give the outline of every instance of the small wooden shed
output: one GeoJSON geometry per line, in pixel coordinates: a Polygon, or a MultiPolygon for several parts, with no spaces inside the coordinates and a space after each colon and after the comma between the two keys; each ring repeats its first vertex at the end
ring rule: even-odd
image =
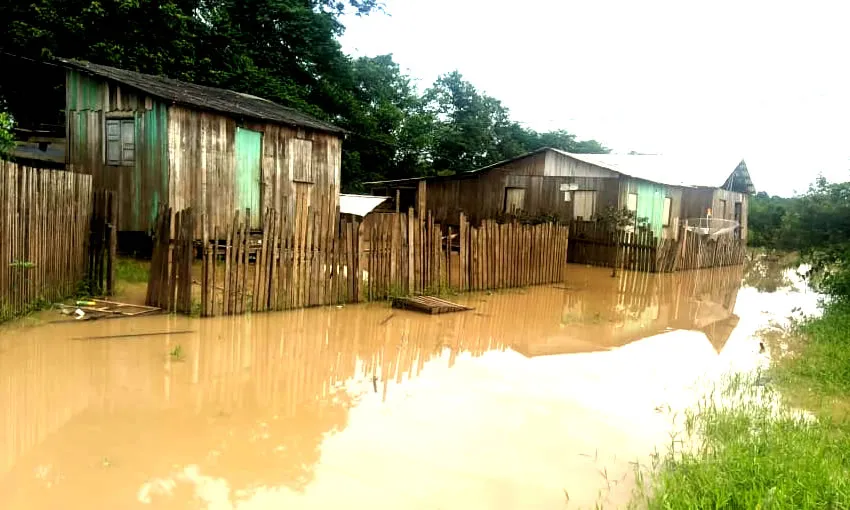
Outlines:
{"type": "Polygon", "coordinates": [[[638,218],[644,219],[658,238],[676,238],[681,221],[690,218],[702,218],[711,210],[714,216],[740,220],[742,237],[746,237],[747,194],[754,192],[744,161],[736,166],[728,161],[717,163],[696,157],[691,160],[653,155],[577,154],[550,148],[542,149],[474,171],[448,176],[373,182],[367,184],[374,195],[397,196],[402,209],[424,203],[438,222],[456,224],[461,211],[474,222],[519,213],[535,217],[552,217],[563,221],[590,220],[607,206],[632,209],[638,218]]]}
{"type": "Polygon", "coordinates": [[[190,206],[206,214],[211,221],[210,225],[222,229],[237,209],[251,209],[251,226],[259,229],[264,209],[271,207],[294,217],[296,204],[318,210],[330,217],[338,214],[339,201],[342,129],[318,119],[259,97],[91,63],[59,59],[66,70],[67,165],[73,171],[93,174],[93,188],[117,191],[119,203],[119,231],[150,231],[159,205],[167,203],[176,210],[190,206]]]}

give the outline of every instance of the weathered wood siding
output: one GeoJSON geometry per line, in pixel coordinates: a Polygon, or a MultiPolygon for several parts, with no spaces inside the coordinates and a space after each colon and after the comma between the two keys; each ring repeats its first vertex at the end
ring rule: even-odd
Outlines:
{"type": "MultiPolygon", "coordinates": [[[[341,140],[336,135],[266,123],[250,122],[239,124],[232,118],[211,112],[202,112],[178,106],[171,106],[169,114],[169,194],[171,207],[175,210],[192,207],[208,215],[213,220],[209,228],[218,228],[221,233],[232,219],[234,211],[245,206],[239,201],[235,143],[237,128],[243,128],[262,133],[262,150],[260,180],[257,184],[260,195],[259,209],[252,212],[252,228],[259,229],[263,209],[272,208],[291,218],[296,218],[296,204],[301,204],[311,214],[328,219],[338,217],[341,158],[341,140]]],[[[333,234],[337,221],[322,221],[328,224],[321,227],[328,236],[333,234]]]]}
{"type": "Polygon", "coordinates": [[[66,73],[67,161],[69,170],[79,173],[92,174],[92,188],[114,190],[119,196],[118,223],[121,231],[147,231],[152,225],[159,205],[167,195],[167,125],[168,109],[166,104],[139,91],[107,80],[94,78],[74,70],[66,73]],[[133,119],[135,123],[135,159],[133,166],[114,166],[105,164],[105,120],[113,116],[133,119]]]}
{"type": "Polygon", "coordinates": [[[578,177],[615,178],[619,176],[616,172],[587,163],[553,151],[548,151],[544,153],[545,155],[545,166],[543,170],[543,175],[557,177],[578,177]]]}
{"type": "MultiPolygon", "coordinates": [[[[427,180],[427,208],[432,211],[436,222],[457,225],[460,213],[464,212],[473,222],[500,217],[505,213],[505,198],[508,189],[523,189],[523,213],[534,216],[548,215],[566,221],[573,218],[573,200],[566,200],[562,186],[567,186],[573,191],[597,191],[596,204],[616,203],[618,186],[615,173],[550,152],[542,152],[497,167],[472,174],[427,180]]],[[[411,184],[401,184],[395,187],[391,184],[386,187],[375,187],[373,193],[395,196],[395,189],[408,189],[411,184]]]]}
{"type": "MultiPolygon", "coordinates": [[[[594,190],[596,194],[582,199],[593,201],[590,216],[583,214],[582,219],[587,220],[606,207],[627,208],[629,193],[638,194],[638,218],[646,218],[655,236],[661,239],[678,239],[682,221],[688,218],[704,217],[708,208],[715,210],[715,218],[734,219],[734,202],[742,202],[742,237],[746,240],[747,204],[745,194],[710,188],[693,188],[661,184],[631,177],[573,158],[555,151],[543,151],[474,173],[427,179],[426,207],[433,212],[436,221],[456,225],[460,212],[464,212],[473,222],[500,217],[506,213],[506,194],[511,192],[511,204],[515,203],[520,193],[508,190],[522,189],[523,212],[533,216],[549,215],[565,221],[576,219],[574,212],[584,209],[576,202],[577,192],[594,190]],[[671,198],[669,218],[664,217],[664,198],[671,198]],[[721,200],[727,200],[726,215],[721,215],[721,200]]],[[[417,180],[377,183],[371,190],[373,194],[395,197],[398,190],[403,208],[416,203],[417,180]]]]}

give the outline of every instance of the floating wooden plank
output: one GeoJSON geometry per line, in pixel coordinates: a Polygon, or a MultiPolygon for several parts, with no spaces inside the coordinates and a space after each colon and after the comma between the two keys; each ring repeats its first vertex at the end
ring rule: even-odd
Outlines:
{"type": "Polygon", "coordinates": [[[99,340],[110,339],[129,338],[153,336],[172,335],[177,335],[195,333],[195,330],[180,330],[176,331],[166,331],[148,332],[124,334],[95,336],[77,337],[72,338],[72,340],[99,340]]]}
{"type": "Polygon", "coordinates": [[[414,296],[410,297],[400,297],[392,299],[392,306],[395,308],[413,310],[431,314],[438,314],[465,311],[472,310],[472,308],[431,296],[414,296]]]}
{"type": "Polygon", "coordinates": [[[64,309],[70,309],[72,310],[79,309],[86,312],[110,315],[116,315],[128,317],[133,317],[158,312],[162,310],[157,307],[112,301],[97,299],[86,299],[85,302],[91,304],[81,305],[59,305],[64,309]]]}

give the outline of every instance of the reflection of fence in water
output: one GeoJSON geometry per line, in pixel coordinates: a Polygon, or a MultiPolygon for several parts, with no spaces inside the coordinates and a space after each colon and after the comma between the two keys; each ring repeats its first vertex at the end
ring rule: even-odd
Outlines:
{"type": "MultiPolygon", "coordinates": [[[[11,432],[0,436],[4,472],[14,466],[17,460],[52,435],[62,441],[62,430],[74,430],[75,417],[88,410],[90,419],[109,420],[110,413],[130,413],[141,426],[160,431],[162,441],[172,445],[173,460],[190,462],[202,448],[200,444],[220,432],[210,421],[210,415],[232,416],[233,421],[242,413],[268,420],[273,413],[281,420],[296,419],[303,440],[319,442],[325,433],[345,427],[350,403],[363,391],[373,392],[371,376],[377,376],[378,390],[386,399],[394,381],[417,377],[429,361],[453,364],[462,352],[475,357],[492,350],[502,350],[516,340],[557,325],[558,314],[564,300],[562,291],[542,288],[543,294],[512,291],[490,295],[471,294],[475,312],[434,317],[396,311],[380,306],[305,309],[279,314],[257,314],[240,318],[215,318],[198,322],[196,334],[152,338],[147,341],[98,341],[24,342],[0,354],[0,397],[9,404],[0,413],[0,429],[11,432]],[[190,441],[168,435],[179,433],[167,416],[176,412],[187,426],[198,420],[199,437],[190,441]],[[184,360],[169,360],[168,351],[180,344],[184,360]],[[133,360],[116,363],[108,360],[133,360]]],[[[145,324],[152,329],[174,328],[173,319],[148,319],[145,324]]],[[[312,447],[305,447],[303,462],[313,462],[312,447]]],[[[125,326],[115,321],[108,332],[121,333],[125,326]]]]}

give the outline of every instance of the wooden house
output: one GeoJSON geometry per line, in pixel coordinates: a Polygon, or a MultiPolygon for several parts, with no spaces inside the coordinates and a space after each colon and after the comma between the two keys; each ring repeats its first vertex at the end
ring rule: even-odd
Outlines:
{"type": "Polygon", "coordinates": [[[716,218],[739,219],[741,236],[746,238],[747,195],[754,191],[745,163],[713,163],[701,158],[686,160],[650,155],[576,154],[551,148],[545,148],[477,170],[450,176],[407,179],[367,183],[374,195],[396,196],[402,209],[422,203],[433,214],[437,222],[456,224],[462,211],[474,222],[519,213],[534,217],[553,217],[563,221],[590,220],[606,207],[628,208],[645,221],[658,238],[676,238],[680,222],[690,218],[703,218],[710,213],[716,218]]]}
{"type": "Polygon", "coordinates": [[[260,228],[264,209],[271,207],[294,217],[296,207],[308,207],[330,217],[338,215],[342,130],[298,111],[255,96],[99,65],[69,60],[59,60],[66,69],[66,163],[71,170],[93,174],[93,188],[116,190],[119,202],[119,231],[150,231],[159,206],[166,203],[176,210],[191,206],[209,217],[211,227],[223,228],[236,210],[250,209],[252,228],[260,228]]]}

